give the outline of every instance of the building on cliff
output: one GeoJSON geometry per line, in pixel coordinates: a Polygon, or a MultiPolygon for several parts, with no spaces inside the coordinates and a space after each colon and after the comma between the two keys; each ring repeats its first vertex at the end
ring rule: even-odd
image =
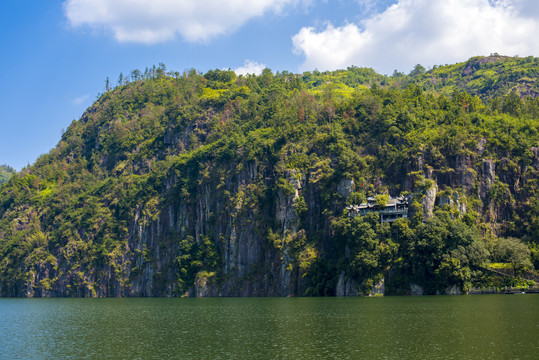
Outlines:
{"type": "Polygon", "coordinates": [[[380,223],[392,222],[399,218],[408,218],[409,203],[409,199],[404,197],[396,197],[398,198],[389,197],[389,200],[385,206],[376,205],[374,197],[368,197],[366,202],[356,205],[350,205],[346,207],[349,216],[354,217],[358,215],[363,216],[370,213],[376,213],[380,215],[380,223]]]}

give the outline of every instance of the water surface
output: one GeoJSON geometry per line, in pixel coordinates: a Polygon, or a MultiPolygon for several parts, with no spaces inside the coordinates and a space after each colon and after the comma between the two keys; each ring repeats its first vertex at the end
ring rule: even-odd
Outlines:
{"type": "Polygon", "coordinates": [[[537,359],[539,352],[539,295],[506,295],[358,298],[222,298],[200,299],[0,299],[0,359],[277,359],[537,359]]]}

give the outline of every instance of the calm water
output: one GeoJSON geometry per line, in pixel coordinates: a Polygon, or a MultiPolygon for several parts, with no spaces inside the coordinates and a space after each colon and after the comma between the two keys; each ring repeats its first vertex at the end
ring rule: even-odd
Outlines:
{"type": "Polygon", "coordinates": [[[435,297],[334,298],[235,298],[213,299],[0,299],[0,359],[279,359],[539,359],[539,295],[483,295],[479,296],[435,297]]]}

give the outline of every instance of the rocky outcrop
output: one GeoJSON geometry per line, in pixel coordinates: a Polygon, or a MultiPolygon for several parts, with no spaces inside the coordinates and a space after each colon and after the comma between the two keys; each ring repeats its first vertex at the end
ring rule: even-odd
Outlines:
{"type": "MultiPolygon", "coordinates": [[[[134,211],[125,243],[118,249],[116,269],[106,264],[96,268],[77,268],[74,272],[60,256],[36,263],[25,284],[12,293],[29,297],[46,296],[189,296],[197,297],[216,296],[301,296],[309,286],[305,271],[299,269],[293,242],[307,233],[320,235],[319,256],[335,251],[328,218],[322,215],[319,185],[297,170],[289,169],[279,176],[268,164],[251,161],[220,185],[204,180],[199,181],[194,200],[177,196],[165,206],[148,202],[140,204],[134,211]],[[218,272],[201,271],[196,274],[191,287],[184,291],[178,284],[178,260],[183,254],[178,244],[191,236],[194,243],[199,245],[208,240],[217,247],[219,261],[218,272]],[[280,180],[281,184],[271,202],[263,204],[256,202],[252,191],[254,183],[261,183],[268,187],[275,186],[280,180]],[[300,199],[308,210],[303,218],[297,213],[300,199]],[[268,228],[273,228],[277,241],[269,240],[268,228]],[[52,278],[57,279],[52,284],[46,281],[52,278]]],[[[490,212],[489,192],[498,180],[513,185],[507,190],[515,194],[519,189],[519,182],[528,173],[539,170],[539,148],[532,148],[530,165],[527,173],[509,159],[502,159],[497,162],[485,158],[474,168],[471,155],[456,157],[454,171],[446,173],[446,177],[436,170],[422,173],[433,178],[432,185],[422,191],[419,201],[424,221],[432,216],[435,206],[448,206],[457,210],[462,214],[467,212],[466,198],[476,196],[487,206],[487,216],[492,220],[500,216],[498,210],[490,212]],[[463,189],[458,191],[447,190],[453,187],[463,189]],[[439,185],[443,190],[438,194],[439,185]]],[[[357,279],[339,268],[334,290],[337,296],[359,296],[357,279]]],[[[354,190],[354,182],[350,179],[342,179],[334,184],[333,192],[339,193],[342,203],[354,190]]],[[[164,183],[165,191],[179,194],[178,179],[172,174],[164,183]]],[[[68,244],[63,250],[67,255],[79,250],[76,244],[68,244]]],[[[410,294],[422,294],[424,290],[418,285],[410,285],[410,294]]],[[[232,164],[221,164],[212,171],[230,171],[232,164]]],[[[333,213],[339,215],[343,205],[335,202],[333,213]]],[[[350,260],[350,249],[345,245],[343,256],[350,260]]],[[[379,294],[386,290],[379,286],[372,292],[379,294]]],[[[445,293],[457,293],[456,289],[447,289],[445,293]]]]}
{"type": "Polygon", "coordinates": [[[426,189],[424,194],[421,200],[421,203],[423,211],[424,220],[425,220],[433,216],[434,205],[435,205],[436,200],[437,188],[436,184],[433,184],[433,185],[426,189]]]}
{"type": "Polygon", "coordinates": [[[345,199],[347,199],[350,194],[355,190],[355,184],[353,179],[344,179],[339,182],[339,183],[337,187],[337,192],[345,199]]]}
{"type": "Polygon", "coordinates": [[[459,211],[460,214],[465,214],[467,210],[466,204],[465,202],[461,202],[461,200],[460,196],[458,192],[454,192],[452,193],[444,193],[443,195],[439,195],[436,201],[436,205],[440,207],[448,206],[455,209],[459,211]]]}
{"type": "Polygon", "coordinates": [[[495,164],[493,160],[486,159],[482,161],[481,174],[480,195],[482,199],[486,198],[488,190],[490,189],[492,185],[495,181],[495,164]]]}
{"type": "Polygon", "coordinates": [[[383,296],[385,293],[385,279],[382,278],[379,283],[374,285],[371,291],[370,296],[383,296]]]}
{"type": "Polygon", "coordinates": [[[449,286],[444,289],[445,294],[448,295],[460,295],[461,293],[461,291],[459,287],[455,285],[451,286],[449,286]]]}
{"type": "MultiPolygon", "coordinates": [[[[273,203],[264,208],[252,204],[254,194],[249,192],[255,182],[264,177],[264,182],[275,183],[276,179],[265,177],[266,166],[257,162],[247,163],[243,170],[216,192],[213,184],[202,183],[197,191],[197,201],[191,204],[181,199],[160,213],[155,220],[143,219],[143,207],[137,209],[131,232],[129,245],[134,271],[130,274],[132,285],[128,290],[130,296],[168,296],[181,295],[201,297],[210,296],[295,296],[304,294],[306,284],[298,272],[290,242],[300,234],[297,202],[305,190],[305,177],[294,170],[289,170],[285,173],[283,187],[279,189],[273,203]],[[182,254],[178,246],[179,240],[194,233],[197,245],[210,236],[210,241],[216,245],[220,257],[222,276],[217,280],[214,274],[202,272],[197,275],[194,286],[184,294],[178,294],[178,288],[173,285],[177,277],[175,259],[182,254]],[[278,243],[271,243],[268,239],[268,227],[264,220],[274,218],[278,231],[274,234],[279,238],[278,243]],[[220,201],[226,193],[230,193],[231,201],[220,201]]],[[[174,189],[173,180],[168,187],[174,189]]]]}
{"type": "Polygon", "coordinates": [[[281,244],[282,256],[282,260],[279,271],[280,296],[288,296],[292,295],[291,291],[292,271],[292,260],[287,240],[287,237],[292,236],[298,232],[298,221],[297,216],[294,210],[294,203],[299,197],[299,192],[302,187],[302,175],[293,170],[288,170],[286,174],[287,176],[286,180],[292,187],[290,193],[286,193],[279,189],[277,203],[277,211],[276,218],[282,229],[281,244]]]}
{"type": "Polygon", "coordinates": [[[539,147],[532,147],[530,150],[533,155],[532,164],[532,165],[535,169],[539,171],[539,147]]]}
{"type": "Polygon", "coordinates": [[[358,296],[359,294],[357,287],[356,281],[352,278],[348,277],[344,271],[342,271],[339,276],[336,289],[336,296],[358,296]]]}
{"type": "MultiPolygon", "coordinates": [[[[150,248],[157,262],[150,266],[135,256],[134,262],[143,272],[130,290],[130,295],[174,295],[175,288],[159,288],[156,279],[174,276],[173,271],[164,276],[162,269],[173,268],[174,257],[161,254],[153,238],[174,237],[180,238],[190,233],[186,229],[194,228],[198,240],[214,232],[217,226],[222,237],[211,239],[218,245],[221,256],[223,277],[218,280],[214,274],[201,273],[197,275],[194,287],[184,294],[188,296],[294,296],[303,295],[308,284],[297,267],[290,241],[301,233],[303,225],[310,231],[327,229],[327,225],[315,219],[322,219],[320,212],[319,193],[316,184],[308,181],[308,177],[293,169],[288,170],[282,175],[283,185],[277,192],[273,203],[265,209],[267,218],[274,217],[279,239],[277,246],[268,242],[267,233],[260,231],[259,225],[261,220],[256,213],[261,209],[251,209],[247,206],[249,185],[263,177],[268,184],[277,183],[278,179],[267,176],[266,165],[254,162],[246,165],[245,169],[239,173],[235,179],[231,179],[223,189],[231,193],[234,205],[230,211],[224,202],[218,201],[219,195],[211,184],[202,184],[198,192],[199,201],[194,205],[188,205],[181,201],[161,214],[158,219],[145,227],[135,229],[133,239],[134,249],[150,248]],[[299,199],[304,200],[309,210],[306,218],[302,224],[295,208],[299,199]],[[206,224],[218,222],[212,229],[206,224]],[[218,221],[214,214],[220,214],[218,221]]],[[[474,187],[482,199],[496,181],[497,171],[504,171],[496,168],[494,161],[488,159],[482,160],[480,168],[468,167],[473,161],[470,157],[461,157],[456,160],[455,174],[450,181],[454,187],[460,187],[472,197],[474,187]],[[475,187],[477,173],[481,179],[480,187],[475,187]]],[[[467,212],[466,196],[462,197],[458,192],[438,194],[438,184],[435,180],[431,186],[425,189],[420,201],[425,220],[432,216],[435,206],[449,205],[462,213],[467,212]]],[[[334,291],[337,296],[359,296],[357,280],[340,270],[334,291]]],[[[343,179],[337,183],[336,192],[345,200],[354,189],[353,180],[343,179]]],[[[332,247],[329,232],[323,232],[327,238],[322,243],[322,254],[332,247]]],[[[424,293],[423,287],[411,284],[410,293],[418,295],[424,293]]],[[[453,294],[458,293],[458,289],[449,288],[444,292],[453,294]]],[[[383,293],[384,286],[373,289],[374,293],[383,293]]],[[[428,174],[434,179],[438,179],[435,171],[428,174]]],[[[509,176],[506,171],[500,176],[509,176]]],[[[168,247],[177,252],[173,245],[168,247]]]]}
{"type": "Polygon", "coordinates": [[[411,284],[410,287],[410,295],[422,295],[424,294],[424,290],[422,286],[415,284],[411,284]]]}

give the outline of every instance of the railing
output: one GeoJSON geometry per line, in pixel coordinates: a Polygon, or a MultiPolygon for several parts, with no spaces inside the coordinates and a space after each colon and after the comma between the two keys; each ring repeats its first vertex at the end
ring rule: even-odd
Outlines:
{"type": "Polygon", "coordinates": [[[362,215],[370,213],[389,214],[401,214],[408,213],[408,209],[385,209],[381,210],[373,209],[362,209],[358,212],[362,215]]]}
{"type": "Polygon", "coordinates": [[[375,210],[372,212],[376,212],[382,214],[403,214],[408,213],[408,209],[386,209],[382,210],[375,210]]]}
{"type": "Polygon", "coordinates": [[[539,284],[534,286],[524,287],[506,287],[500,288],[494,287],[472,288],[469,289],[468,294],[508,294],[531,293],[539,293],[539,284]]]}
{"type": "Polygon", "coordinates": [[[379,210],[371,208],[361,209],[358,211],[352,209],[348,211],[348,216],[353,217],[358,215],[362,216],[366,215],[370,213],[375,213],[380,215],[380,219],[382,223],[387,222],[391,222],[401,217],[407,217],[408,213],[408,209],[406,208],[404,209],[386,208],[382,210],[379,210]],[[393,218],[383,217],[388,215],[398,215],[398,217],[393,218]]]}
{"type": "MultiPolygon", "coordinates": [[[[506,277],[516,277],[515,273],[513,269],[498,269],[488,266],[483,266],[482,268],[486,270],[497,274],[506,277]]],[[[535,281],[537,284],[539,281],[539,276],[534,272],[522,272],[519,276],[524,279],[527,280],[535,281]]]]}

